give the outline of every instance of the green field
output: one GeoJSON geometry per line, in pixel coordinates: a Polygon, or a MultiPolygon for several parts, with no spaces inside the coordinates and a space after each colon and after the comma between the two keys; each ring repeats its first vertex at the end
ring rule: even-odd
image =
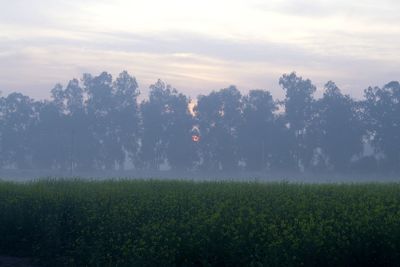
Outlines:
{"type": "Polygon", "coordinates": [[[302,266],[400,266],[400,184],[323,184],[257,183],[117,180],[113,181],[47,180],[27,183],[0,182],[0,254],[4,255],[34,258],[42,266],[302,266]]]}

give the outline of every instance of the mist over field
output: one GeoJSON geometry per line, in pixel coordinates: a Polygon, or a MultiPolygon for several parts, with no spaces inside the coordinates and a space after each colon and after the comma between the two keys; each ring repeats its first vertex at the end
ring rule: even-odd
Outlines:
{"type": "Polygon", "coordinates": [[[0,267],[93,266],[400,266],[400,1],[396,0],[268,0],[167,0],[130,1],[126,0],[0,0],[0,267]]]}
{"type": "Polygon", "coordinates": [[[284,99],[275,99],[268,90],[256,89],[243,93],[233,85],[192,99],[161,80],[150,86],[148,96],[140,100],[137,79],[124,70],[115,79],[106,71],[98,75],[84,74],[80,80],[74,78],[65,85],[57,84],[51,91],[51,100],[36,100],[17,92],[1,97],[0,125],[1,129],[0,147],[2,152],[0,156],[1,173],[3,177],[78,177],[105,177],[119,176],[141,178],[219,179],[275,181],[280,180],[317,182],[352,181],[368,181],[396,181],[400,170],[400,84],[396,81],[387,82],[383,87],[366,87],[363,99],[355,99],[343,93],[333,81],[327,81],[322,97],[315,97],[316,85],[294,72],[280,76],[279,83],[285,94],[284,99]]]}
{"type": "Polygon", "coordinates": [[[167,178],[175,175],[188,178],[239,177],[266,180],[303,180],[338,181],[359,181],[363,175],[366,181],[396,181],[400,171],[399,64],[400,29],[397,25],[399,4],[393,0],[356,2],[352,1],[305,1],[275,0],[264,3],[258,0],[187,3],[180,0],[135,2],[123,0],[113,1],[35,1],[19,0],[1,3],[0,20],[0,126],[0,175],[3,179],[48,176],[77,177],[110,177],[114,176],[167,178]]]}

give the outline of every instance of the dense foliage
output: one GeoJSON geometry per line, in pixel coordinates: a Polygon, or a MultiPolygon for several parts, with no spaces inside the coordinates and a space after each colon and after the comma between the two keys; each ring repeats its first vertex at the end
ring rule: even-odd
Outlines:
{"type": "Polygon", "coordinates": [[[0,190],[0,254],[36,257],[42,265],[57,266],[400,266],[400,184],[315,185],[278,183],[270,184],[223,182],[139,181],[60,181],[50,180],[22,184],[1,182],[0,190]]]}
{"type": "Polygon", "coordinates": [[[124,169],[127,165],[131,168],[158,170],[161,166],[180,171],[235,171],[242,168],[248,171],[282,170],[287,171],[373,171],[399,173],[400,168],[400,83],[391,82],[381,88],[377,87],[365,89],[364,99],[356,100],[345,94],[331,81],[325,85],[323,96],[317,99],[314,95],[316,88],[309,79],[304,79],[295,73],[285,74],[278,80],[285,94],[285,98],[277,102],[267,90],[252,90],[244,95],[234,86],[198,96],[196,102],[160,80],[150,86],[149,97],[140,102],[138,84],[135,78],[124,71],[115,79],[105,71],[97,76],[84,74],[81,80],[73,79],[66,86],[56,85],[51,92],[51,100],[38,101],[19,93],[12,93],[7,96],[0,97],[0,168],[70,170],[83,171],[124,169]],[[198,142],[193,142],[193,135],[198,142]]]}

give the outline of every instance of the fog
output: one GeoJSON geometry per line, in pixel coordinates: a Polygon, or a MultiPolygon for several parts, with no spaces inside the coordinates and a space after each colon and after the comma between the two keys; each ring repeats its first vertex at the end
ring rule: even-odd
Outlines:
{"type": "Polygon", "coordinates": [[[21,183],[31,182],[41,180],[51,180],[78,179],[94,181],[109,180],[158,180],[167,181],[171,180],[178,181],[205,182],[230,182],[253,183],[283,183],[306,184],[336,184],[349,183],[353,184],[362,183],[398,183],[400,180],[400,175],[396,174],[362,173],[317,173],[281,172],[277,173],[269,172],[248,172],[244,171],[234,172],[216,172],[212,173],[202,172],[184,172],[162,171],[105,171],[77,172],[72,174],[67,172],[43,170],[2,170],[0,173],[0,181],[5,181],[21,183]]]}
{"type": "Polygon", "coordinates": [[[396,181],[400,171],[400,84],[396,81],[390,81],[381,87],[366,87],[363,99],[355,99],[343,93],[333,81],[327,81],[321,97],[315,97],[316,87],[312,81],[294,72],[282,75],[278,81],[285,98],[276,100],[267,89],[255,89],[244,93],[233,85],[192,99],[162,80],[157,81],[149,87],[149,94],[141,97],[136,78],[124,70],[116,78],[105,71],[96,75],[85,73],[80,80],[74,78],[66,85],[57,84],[51,91],[51,100],[35,100],[26,95],[16,92],[0,97],[0,176],[4,179],[24,180],[46,177],[123,178],[264,181],[327,182],[396,181]]]}

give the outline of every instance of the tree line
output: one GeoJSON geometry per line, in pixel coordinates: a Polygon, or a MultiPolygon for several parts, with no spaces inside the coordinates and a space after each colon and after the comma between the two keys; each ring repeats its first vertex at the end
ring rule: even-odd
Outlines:
{"type": "Polygon", "coordinates": [[[36,100],[17,92],[0,98],[0,168],[78,170],[82,171],[124,169],[127,165],[136,169],[158,169],[163,165],[175,170],[208,171],[234,171],[238,170],[261,171],[363,171],[398,172],[400,167],[400,84],[396,80],[381,87],[370,87],[364,90],[364,98],[358,101],[345,94],[331,81],[326,83],[322,97],[317,99],[314,95],[316,88],[312,82],[293,73],[285,74],[278,81],[285,94],[285,99],[278,101],[266,90],[251,90],[244,95],[234,86],[198,96],[194,108],[190,98],[160,80],[150,86],[149,97],[142,101],[138,100],[139,93],[137,80],[125,71],[114,78],[106,71],[97,76],[85,73],[81,79],[72,79],[65,87],[59,84],[51,89],[51,100],[36,100]]]}

